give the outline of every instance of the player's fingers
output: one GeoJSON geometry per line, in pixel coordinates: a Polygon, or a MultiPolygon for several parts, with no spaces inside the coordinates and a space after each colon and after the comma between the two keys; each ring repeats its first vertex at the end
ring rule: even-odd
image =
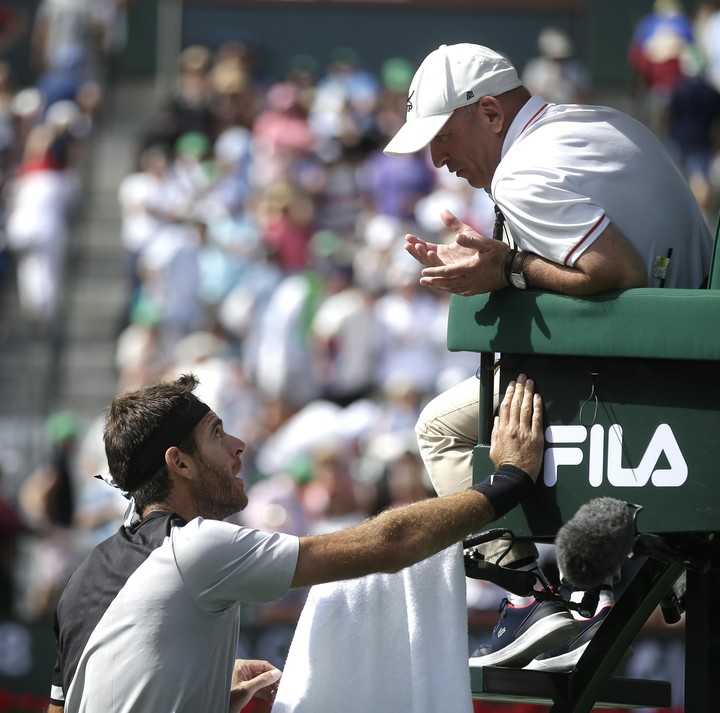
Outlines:
{"type": "Polygon", "coordinates": [[[520,422],[521,418],[521,410],[525,394],[526,375],[520,374],[516,380],[516,384],[511,404],[510,412],[509,416],[512,423],[516,424],[520,422]]]}
{"type": "Polygon", "coordinates": [[[499,409],[499,421],[500,425],[504,425],[508,423],[510,419],[511,407],[516,387],[516,383],[514,380],[509,382],[508,386],[507,386],[505,395],[499,409]]]}
{"type": "Polygon", "coordinates": [[[281,678],[281,671],[278,669],[272,669],[262,673],[247,681],[245,690],[249,693],[251,697],[263,689],[272,688],[276,682],[281,678]]]}
{"type": "Polygon", "coordinates": [[[542,399],[540,394],[536,393],[533,396],[532,431],[534,438],[539,439],[543,438],[543,414],[542,399]]]}
{"type": "Polygon", "coordinates": [[[500,419],[498,415],[494,417],[493,427],[491,435],[491,448],[497,444],[499,433],[500,419]]]}
{"type": "Polygon", "coordinates": [[[521,411],[520,415],[523,426],[526,426],[529,430],[532,424],[534,398],[534,384],[533,380],[528,378],[524,381],[523,397],[520,405],[521,411]]]}

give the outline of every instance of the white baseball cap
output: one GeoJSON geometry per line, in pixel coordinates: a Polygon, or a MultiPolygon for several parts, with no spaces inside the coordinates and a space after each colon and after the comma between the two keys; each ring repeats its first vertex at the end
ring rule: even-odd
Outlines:
{"type": "Polygon", "coordinates": [[[484,46],[466,43],[451,45],[442,45],[427,56],[414,75],[408,94],[406,122],[383,150],[386,155],[396,155],[416,152],[427,146],[448,120],[455,109],[475,103],[483,96],[496,96],[523,85],[515,68],[505,57],[484,46]]]}

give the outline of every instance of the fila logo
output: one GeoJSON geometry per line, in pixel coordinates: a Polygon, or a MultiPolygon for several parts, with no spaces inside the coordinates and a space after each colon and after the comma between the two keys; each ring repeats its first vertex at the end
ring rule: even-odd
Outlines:
{"type": "Polygon", "coordinates": [[[547,443],[552,445],[545,452],[543,478],[546,486],[551,487],[556,485],[558,478],[558,467],[565,465],[579,466],[585,459],[584,449],[566,444],[580,444],[589,439],[588,479],[591,486],[599,488],[605,476],[610,485],[616,487],[642,487],[650,483],[656,487],[680,487],[688,478],[688,466],[670,426],[666,424],[660,424],[655,431],[639,463],[631,463],[628,468],[623,466],[623,428],[618,425],[612,425],[607,430],[600,424],[595,424],[590,429],[580,425],[563,425],[549,426],[545,433],[547,443]],[[657,467],[663,455],[662,467],[657,467]]]}

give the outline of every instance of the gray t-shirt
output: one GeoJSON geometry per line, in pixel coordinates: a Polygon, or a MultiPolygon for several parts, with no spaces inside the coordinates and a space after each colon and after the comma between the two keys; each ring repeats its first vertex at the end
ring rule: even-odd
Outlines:
{"type": "Polygon", "coordinates": [[[197,518],[188,523],[169,513],[153,513],[138,525],[120,531],[96,548],[69,580],[58,605],[56,620],[58,658],[50,700],[70,713],[121,712],[227,713],[233,664],[238,643],[240,602],[267,602],[285,596],[291,584],[298,556],[298,537],[268,533],[223,522],[197,518]]]}

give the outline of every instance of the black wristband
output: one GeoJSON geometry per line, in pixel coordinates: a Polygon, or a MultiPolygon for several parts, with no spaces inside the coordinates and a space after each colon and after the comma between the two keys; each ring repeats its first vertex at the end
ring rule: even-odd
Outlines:
{"type": "Polygon", "coordinates": [[[527,496],[534,486],[534,481],[524,470],[509,464],[502,464],[496,471],[482,482],[470,487],[486,496],[493,507],[496,519],[506,514],[516,506],[527,496]]]}

